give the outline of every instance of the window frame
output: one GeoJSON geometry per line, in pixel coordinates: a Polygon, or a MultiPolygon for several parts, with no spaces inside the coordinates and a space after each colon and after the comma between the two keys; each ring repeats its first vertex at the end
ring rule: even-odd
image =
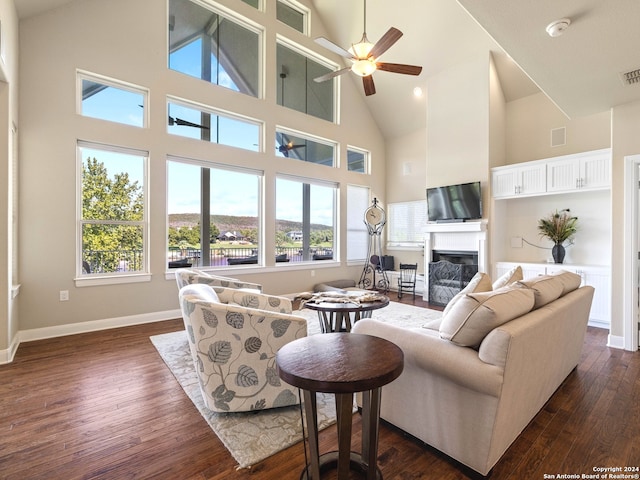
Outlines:
{"type": "Polygon", "coordinates": [[[306,36],[309,36],[310,28],[310,10],[306,7],[300,3],[294,0],[276,0],[276,17],[277,21],[285,25],[306,36]],[[302,21],[302,30],[299,30],[295,27],[283,21],[278,18],[277,13],[278,4],[281,4],[301,14],[303,18],[302,21]]]}
{"type": "Polygon", "coordinates": [[[348,265],[361,264],[368,261],[366,257],[368,252],[369,244],[370,240],[367,226],[364,220],[364,215],[365,211],[371,204],[371,187],[361,185],[347,184],[347,209],[346,213],[347,217],[346,221],[347,257],[346,257],[348,265]],[[352,251],[350,248],[350,239],[353,239],[354,234],[358,235],[362,234],[364,239],[364,252],[362,256],[352,256],[352,251]],[[353,205],[351,200],[350,193],[352,189],[357,189],[364,193],[366,198],[363,204],[353,205]],[[355,209],[360,207],[360,211],[355,209]],[[353,228],[357,225],[359,228],[353,228]]]}
{"type": "Polygon", "coordinates": [[[387,208],[387,249],[404,250],[413,250],[417,251],[423,249],[426,232],[427,218],[427,203],[426,198],[424,200],[390,203],[387,208]],[[404,236],[399,237],[393,234],[401,228],[406,232],[404,236]],[[401,219],[407,219],[403,223],[401,219]]]}
{"type": "MultiPolygon", "coordinates": [[[[312,50],[308,49],[280,34],[276,34],[275,48],[277,53],[278,46],[282,46],[287,48],[298,54],[307,58],[332,71],[336,71],[341,67],[337,64],[324,57],[312,50]]],[[[336,125],[340,123],[340,111],[339,107],[340,91],[340,79],[339,76],[330,80],[333,84],[333,97],[332,102],[333,120],[328,120],[305,112],[301,112],[281,104],[276,101],[276,105],[285,108],[296,111],[320,120],[329,121],[336,125]]]]}
{"type": "Polygon", "coordinates": [[[187,100],[178,97],[167,95],[166,100],[167,122],[167,134],[173,136],[207,142],[206,140],[175,134],[168,131],[168,119],[170,112],[169,105],[174,104],[185,108],[198,110],[202,113],[206,113],[210,115],[224,118],[256,126],[258,130],[257,140],[258,144],[256,150],[252,150],[225,143],[221,143],[218,141],[214,142],[210,140],[207,143],[240,149],[244,151],[257,153],[264,152],[264,122],[250,117],[220,109],[215,108],[201,103],[187,100]]]}
{"type": "MultiPolygon", "coordinates": [[[[275,206],[273,218],[274,222],[277,222],[278,191],[277,184],[279,179],[298,183],[330,188],[333,188],[333,212],[332,216],[333,226],[333,243],[332,248],[333,254],[332,259],[316,260],[311,259],[281,264],[278,268],[293,268],[300,265],[329,265],[334,266],[340,263],[340,238],[341,232],[339,222],[339,215],[340,209],[339,200],[340,184],[335,181],[326,180],[310,177],[306,177],[285,173],[276,173],[274,184],[275,188],[274,192],[275,206]]],[[[306,214],[310,215],[313,206],[309,203],[306,214]]],[[[305,215],[303,199],[303,220],[305,215]]],[[[303,238],[303,248],[305,243],[303,238]]],[[[306,243],[310,243],[310,239],[306,243]]]]}
{"type": "Polygon", "coordinates": [[[138,85],[80,69],[76,69],[76,113],[84,118],[89,118],[126,126],[136,128],[149,128],[149,116],[148,112],[149,100],[149,89],[138,85]],[[131,93],[143,95],[143,103],[142,105],[143,117],[142,125],[135,125],[116,121],[105,118],[86,115],[83,112],[83,91],[82,84],[84,80],[102,84],[108,87],[119,89],[131,93]]]}
{"type": "Polygon", "coordinates": [[[151,280],[150,264],[149,185],[149,175],[150,155],[148,151],[139,149],[95,142],[82,140],[77,140],[76,145],[76,227],[76,268],[75,283],[77,287],[129,283],[145,282],[151,280]],[[137,225],[142,227],[143,243],[142,262],[143,270],[131,272],[116,272],[83,274],[82,265],[83,241],[83,225],[87,223],[96,223],[96,220],[84,220],[82,211],[83,189],[82,171],[84,159],[82,153],[82,149],[92,149],[128,155],[142,156],[143,165],[143,221],[104,221],[104,224],[123,225],[137,225]]]}
{"type": "MultiPolygon", "coordinates": [[[[253,21],[234,10],[209,0],[186,0],[228,20],[248,30],[257,35],[258,58],[257,75],[257,91],[255,96],[240,91],[236,92],[251,98],[265,99],[265,81],[264,77],[265,67],[265,26],[253,21]]],[[[233,91],[224,86],[199,77],[192,76],[179,70],[172,69],[170,59],[171,53],[170,35],[167,28],[166,63],[168,69],[177,73],[201,80],[226,90],[233,91]]],[[[169,10],[169,3],[172,0],[168,0],[167,7],[169,10]]],[[[259,8],[258,11],[263,11],[259,8]]],[[[250,4],[249,7],[253,8],[250,4]]]]}
{"type": "MultiPolygon", "coordinates": [[[[289,159],[299,161],[310,164],[332,168],[337,168],[338,164],[337,158],[339,146],[338,142],[311,134],[298,131],[277,125],[276,124],[275,135],[282,134],[296,137],[302,140],[324,145],[333,149],[333,154],[332,165],[327,165],[306,160],[299,159],[294,157],[290,157],[280,156],[276,153],[274,154],[277,159],[289,159]]],[[[274,142],[277,143],[277,138],[273,138],[274,142]]]]}
{"type": "MultiPolygon", "coordinates": [[[[258,200],[257,213],[258,260],[257,264],[243,265],[203,265],[195,267],[202,270],[218,272],[223,271],[233,271],[259,268],[262,271],[265,267],[265,246],[264,223],[264,210],[265,172],[261,169],[245,167],[198,159],[188,157],[179,155],[166,154],[167,202],[165,228],[165,252],[167,256],[170,250],[169,241],[169,197],[168,193],[169,187],[169,162],[180,163],[211,170],[222,170],[250,175],[254,175],[259,176],[257,196],[258,200]]],[[[205,207],[204,203],[205,199],[201,191],[200,206],[200,221],[202,222],[204,206],[208,211],[210,207],[210,196],[209,199],[209,204],[205,207]]],[[[169,269],[167,260],[165,263],[165,276],[168,278],[173,278],[175,274],[175,269],[169,269]]]]}
{"type": "Polygon", "coordinates": [[[369,175],[371,174],[371,154],[368,150],[348,145],[347,146],[347,156],[346,160],[347,166],[346,165],[347,171],[360,174],[369,175]],[[362,154],[364,157],[363,162],[364,160],[364,172],[360,172],[356,170],[349,169],[349,152],[352,152],[362,154]]]}

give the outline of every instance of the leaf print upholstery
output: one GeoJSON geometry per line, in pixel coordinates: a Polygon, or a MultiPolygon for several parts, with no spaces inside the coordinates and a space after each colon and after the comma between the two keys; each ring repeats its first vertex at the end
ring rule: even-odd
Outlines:
{"type": "Polygon", "coordinates": [[[286,298],[222,287],[218,285],[212,287],[206,283],[190,283],[180,289],[179,299],[190,349],[196,368],[200,390],[207,408],[215,412],[237,412],[266,409],[298,404],[299,398],[295,388],[281,381],[277,373],[275,354],[284,344],[307,335],[306,319],[291,313],[291,302],[286,298]]]}

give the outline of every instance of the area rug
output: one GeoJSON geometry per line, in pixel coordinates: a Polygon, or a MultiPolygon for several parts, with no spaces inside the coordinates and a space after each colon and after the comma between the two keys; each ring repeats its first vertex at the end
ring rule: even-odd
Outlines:
{"type": "MultiPolygon", "coordinates": [[[[200,391],[191,356],[185,330],[150,337],[151,341],[170,370],[198,410],[238,463],[238,468],[248,468],[278,452],[303,440],[299,406],[294,406],[255,412],[222,414],[210,411],[204,404],[200,391]]],[[[389,323],[405,326],[422,326],[426,321],[441,317],[441,312],[398,303],[392,301],[388,307],[374,311],[372,318],[389,323]]],[[[335,404],[333,395],[318,394],[317,398],[319,430],[325,428],[335,422],[335,404]]],[[[293,313],[307,318],[309,335],[320,334],[318,316],[315,311],[304,309],[293,313]]]]}

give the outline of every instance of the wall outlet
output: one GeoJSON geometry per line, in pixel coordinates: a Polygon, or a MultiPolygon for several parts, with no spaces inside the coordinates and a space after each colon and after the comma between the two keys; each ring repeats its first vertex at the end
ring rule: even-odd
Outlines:
{"type": "Polygon", "coordinates": [[[523,241],[522,237],[511,237],[511,247],[514,248],[522,248],[523,246],[523,241]]]}
{"type": "Polygon", "coordinates": [[[314,277],[315,275],[315,270],[311,270],[311,277],[314,277]]]}
{"type": "Polygon", "coordinates": [[[59,300],[62,301],[68,301],[69,299],[69,291],[67,290],[61,290],[59,293],[59,300]]]}

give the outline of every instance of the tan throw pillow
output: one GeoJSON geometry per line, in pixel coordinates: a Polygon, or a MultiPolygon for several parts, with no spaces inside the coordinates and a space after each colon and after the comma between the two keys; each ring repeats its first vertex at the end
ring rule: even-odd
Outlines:
{"type": "Polygon", "coordinates": [[[507,272],[498,278],[493,284],[493,291],[516,282],[517,281],[523,280],[523,274],[521,266],[518,265],[507,272]]]}
{"type": "Polygon", "coordinates": [[[439,329],[440,337],[460,346],[473,347],[478,347],[487,334],[497,327],[530,311],[534,304],[534,292],[530,289],[511,287],[505,287],[497,291],[467,294],[458,301],[447,315],[444,315],[439,329]]]}
{"type": "Polygon", "coordinates": [[[557,299],[563,294],[564,286],[562,281],[554,276],[544,275],[529,280],[516,282],[516,285],[522,288],[531,289],[535,295],[535,300],[534,309],[539,308],[557,299]]]}
{"type": "Polygon", "coordinates": [[[468,293],[485,292],[493,290],[490,277],[485,273],[477,272],[465,287],[448,302],[443,312],[443,316],[453,307],[458,300],[468,293]]]}
{"type": "Polygon", "coordinates": [[[582,282],[582,277],[575,273],[564,270],[561,270],[551,275],[558,279],[562,282],[563,286],[563,291],[561,296],[563,296],[570,292],[579,288],[582,282]]]}

